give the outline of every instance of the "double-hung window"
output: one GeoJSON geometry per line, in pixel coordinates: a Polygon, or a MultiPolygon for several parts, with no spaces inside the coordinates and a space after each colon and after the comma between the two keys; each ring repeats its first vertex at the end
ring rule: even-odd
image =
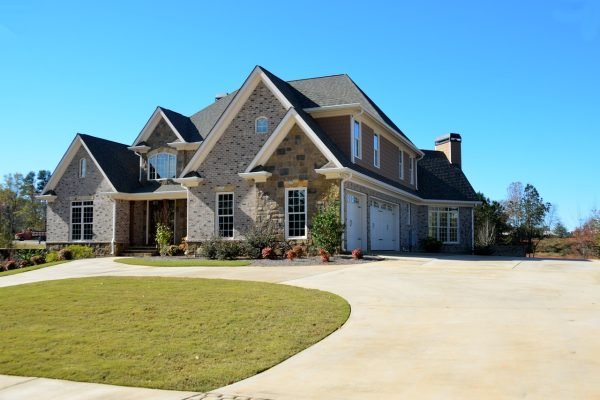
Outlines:
{"type": "Polygon", "coordinates": [[[455,244],[459,242],[458,237],[458,215],[459,213],[458,208],[451,208],[429,207],[429,236],[434,238],[444,243],[455,244]]]}
{"type": "Polygon", "coordinates": [[[218,236],[225,238],[234,238],[234,193],[217,193],[217,220],[218,236]]]}
{"type": "Polygon", "coordinates": [[[163,152],[161,153],[155,154],[149,157],[149,162],[148,179],[153,180],[175,178],[176,174],[176,155],[168,153],[163,152]]]}
{"type": "Polygon", "coordinates": [[[410,157],[409,170],[410,180],[410,184],[413,185],[415,184],[415,159],[414,157],[410,157]]]}
{"type": "Polygon", "coordinates": [[[306,225],[307,221],[307,203],[306,199],[307,195],[307,188],[290,188],[286,190],[285,209],[286,239],[304,239],[307,235],[307,229],[306,225]]]}
{"type": "Polygon", "coordinates": [[[87,241],[93,239],[93,201],[73,201],[71,204],[71,241],[87,241]]]}
{"type": "Polygon", "coordinates": [[[362,159],[361,158],[361,154],[362,152],[361,145],[362,147],[361,130],[360,122],[355,120],[354,119],[353,125],[352,148],[353,159],[354,158],[362,159]]]}
{"type": "Polygon", "coordinates": [[[373,165],[378,168],[380,167],[380,138],[378,134],[374,134],[373,137],[373,165]]]}

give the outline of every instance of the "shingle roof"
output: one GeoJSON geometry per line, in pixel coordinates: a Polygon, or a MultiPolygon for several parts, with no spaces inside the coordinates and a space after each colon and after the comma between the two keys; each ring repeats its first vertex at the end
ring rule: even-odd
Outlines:
{"type": "Polygon", "coordinates": [[[187,142],[197,142],[202,140],[202,136],[200,135],[199,131],[195,125],[190,118],[171,110],[161,107],[159,107],[175,128],[183,138],[187,142]]]}
{"type": "Polygon", "coordinates": [[[422,150],[425,154],[424,158],[419,161],[417,170],[418,176],[419,194],[423,199],[438,200],[475,201],[479,200],[473,188],[464,174],[460,167],[451,164],[443,152],[430,150],[422,150]]]}
{"type": "Polygon", "coordinates": [[[232,100],[237,92],[237,90],[220,99],[189,117],[192,123],[193,123],[200,135],[204,138],[206,137],[232,100]]]}
{"type": "Polygon", "coordinates": [[[139,177],[139,157],[133,152],[127,149],[127,145],[99,138],[89,135],[80,133],[78,135],[83,141],[116,190],[120,192],[131,192],[140,188],[139,177]]]}

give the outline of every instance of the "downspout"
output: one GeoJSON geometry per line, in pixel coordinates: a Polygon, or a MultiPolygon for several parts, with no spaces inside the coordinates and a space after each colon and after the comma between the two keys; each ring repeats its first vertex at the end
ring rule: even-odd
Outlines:
{"type": "MultiPolygon", "coordinates": [[[[345,178],[342,178],[340,186],[341,186],[341,196],[340,207],[341,223],[345,225],[345,183],[351,178],[351,174],[347,174],[345,178]]],[[[345,227],[342,236],[342,242],[344,245],[346,238],[346,230],[345,227]]],[[[341,247],[344,249],[342,250],[347,250],[346,245],[345,245],[341,247]]]]}
{"type": "Polygon", "coordinates": [[[474,228],[475,230],[474,223],[474,209],[475,208],[471,207],[471,249],[473,254],[474,252],[475,247],[474,240],[474,228]]]}
{"type": "Polygon", "coordinates": [[[111,255],[116,256],[115,251],[116,231],[116,208],[117,200],[113,198],[113,214],[112,229],[111,250],[111,255]]]}

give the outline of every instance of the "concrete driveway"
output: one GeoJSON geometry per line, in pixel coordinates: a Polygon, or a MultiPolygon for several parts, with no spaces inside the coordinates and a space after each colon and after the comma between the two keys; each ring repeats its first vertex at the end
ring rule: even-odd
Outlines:
{"type": "MultiPolygon", "coordinates": [[[[0,279],[0,286],[51,277],[102,275],[160,275],[262,280],[331,291],[345,297],[353,307],[350,319],[342,328],[321,342],[263,373],[215,391],[221,394],[273,399],[515,399],[600,399],[600,263],[583,261],[517,260],[467,257],[417,258],[410,257],[369,264],[331,268],[325,266],[305,267],[183,268],[150,268],[121,266],[102,260],[72,263],[0,279]]],[[[77,398],[86,399],[86,390],[81,389],[77,398]]],[[[173,394],[173,399],[183,398],[182,394],[173,394]]],[[[48,395],[40,390],[37,395],[48,395]]]]}

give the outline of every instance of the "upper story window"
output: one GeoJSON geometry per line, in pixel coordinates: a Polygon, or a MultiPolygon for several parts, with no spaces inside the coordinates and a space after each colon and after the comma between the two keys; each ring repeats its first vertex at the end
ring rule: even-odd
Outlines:
{"type": "Polygon", "coordinates": [[[409,171],[410,179],[410,184],[413,185],[415,184],[415,159],[414,157],[410,157],[409,171]]]}
{"type": "Polygon", "coordinates": [[[86,177],[87,173],[87,161],[85,158],[81,158],[79,164],[79,177],[82,178],[86,177]]]}
{"type": "Polygon", "coordinates": [[[352,150],[353,158],[357,158],[360,159],[361,157],[362,150],[361,129],[360,122],[355,120],[353,124],[352,143],[352,150]]]}
{"type": "Polygon", "coordinates": [[[399,178],[400,180],[404,180],[404,152],[405,151],[401,150],[399,152],[399,178]]]}
{"type": "Polygon", "coordinates": [[[379,168],[380,166],[380,139],[378,134],[374,134],[373,139],[373,164],[374,166],[379,168]]]}
{"type": "Polygon", "coordinates": [[[258,133],[267,133],[269,128],[268,119],[268,118],[263,116],[258,118],[257,118],[255,122],[255,132],[258,133]]]}
{"type": "Polygon", "coordinates": [[[162,179],[175,178],[176,174],[176,155],[168,153],[158,153],[150,156],[148,160],[149,162],[148,179],[157,180],[162,179]]]}

